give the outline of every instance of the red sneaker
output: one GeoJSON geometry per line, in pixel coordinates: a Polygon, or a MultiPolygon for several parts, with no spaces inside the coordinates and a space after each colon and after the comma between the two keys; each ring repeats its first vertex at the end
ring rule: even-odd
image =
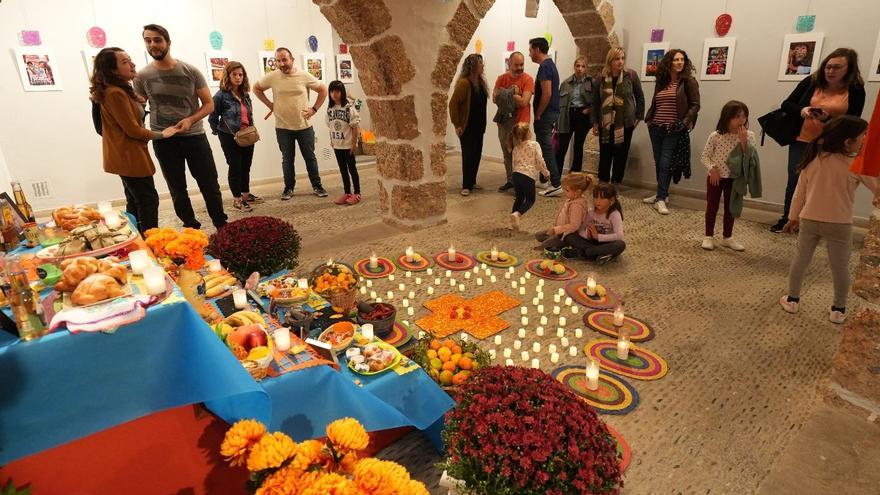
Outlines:
{"type": "Polygon", "coordinates": [[[346,201],[348,205],[354,205],[360,202],[362,198],[360,194],[351,194],[346,201]]]}
{"type": "Polygon", "coordinates": [[[333,202],[337,205],[346,205],[351,195],[347,194],[344,194],[341,196],[336,200],[333,202]]]}

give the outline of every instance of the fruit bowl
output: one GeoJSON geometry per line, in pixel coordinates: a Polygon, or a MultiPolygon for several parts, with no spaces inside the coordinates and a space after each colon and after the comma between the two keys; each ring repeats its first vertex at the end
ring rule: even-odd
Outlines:
{"type": "Polygon", "coordinates": [[[362,302],[358,304],[357,322],[361,325],[368,323],[373,325],[375,336],[384,337],[392,331],[396,318],[396,307],[388,303],[370,303],[362,302]]]}
{"type": "Polygon", "coordinates": [[[455,393],[457,387],[467,381],[471,373],[480,368],[491,365],[491,359],[487,352],[481,349],[476,343],[468,341],[461,341],[450,338],[439,340],[429,335],[417,340],[412,359],[422,367],[429,376],[451,395],[455,393]]]}

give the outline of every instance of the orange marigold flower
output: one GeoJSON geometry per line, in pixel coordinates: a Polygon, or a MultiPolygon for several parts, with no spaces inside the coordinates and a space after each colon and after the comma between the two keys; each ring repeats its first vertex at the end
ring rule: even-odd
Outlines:
{"type": "Polygon", "coordinates": [[[406,494],[409,495],[430,495],[426,487],[422,482],[415,480],[411,479],[408,484],[406,494]]]}
{"type": "Polygon", "coordinates": [[[255,493],[255,495],[298,495],[302,492],[303,488],[309,486],[315,482],[324,473],[318,472],[310,472],[306,473],[287,467],[277,471],[265,479],[262,485],[255,493]]]}
{"type": "Polygon", "coordinates": [[[329,473],[320,477],[309,486],[305,487],[300,495],[352,495],[356,490],[355,484],[347,478],[341,475],[334,473],[329,473]]]}
{"type": "Polygon", "coordinates": [[[339,462],[339,466],[342,472],[348,474],[352,474],[355,466],[359,459],[358,455],[354,452],[350,452],[345,454],[339,462]]]}
{"type": "Polygon", "coordinates": [[[324,444],[317,440],[307,440],[297,445],[294,459],[291,461],[290,466],[303,471],[307,471],[315,465],[323,465],[330,456],[324,450],[324,444]]]}
{"type": "Polygon", "coordinates": [[[352,418],[342,418],[331,423],[326,429],[327,437],[334,445],[343,450],[354,450],[358,451],[366,449],[369,443],[369,437],[363,426],[356,420],[352,418]]]}
{"type": "Polygon", "coordinates": [[[374,495],[396,495],[408,493],[410,478],[405,468],[393,462],[380,460],[372,458],[367,458],[359,461],[354,468],[354,482],[361,491],[374,495]]]}
{"type": "Polygon", "coordinates": [[[290,437],[283,433],[279,432],[269,434],[265,435],[253,446],[247,459],[247,466],[248,470],[254,472],[272,468],[277,468],[294,454],[296,445],[290,437]]]}
{"type": "Polygon", "coordinates": [[[261,423],[254,420],[240,420],[233,425],[227,432],[221,445],[220,453],[229,461],[232,466],[244,465],[250,450],[251,446],[258,442],[266,432],[266,427],[261,423]]]}

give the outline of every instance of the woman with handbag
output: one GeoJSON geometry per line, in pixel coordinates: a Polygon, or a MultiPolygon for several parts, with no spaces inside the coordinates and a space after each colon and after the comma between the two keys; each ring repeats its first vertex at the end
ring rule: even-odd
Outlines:
{"type": "Polygon", "coordinates": [[[230,61],[224,67],[220,83],[220,88],[214,96],[214,111],[210,114],[208,121],[214,134],[218,136],[228,165],[228,184],[234,197],[233,208],[246,212],[252,211],[251,205],[263,203],[263,199],[249,192],[250,173],[254,150],[254,145],[260,138],[254,125],[252,101],[249,95],[250,87],[246,71],[240,62],[230,61]]]}
{"type": "Polygon", "coordinates": [[[859,71],[857,52],[849,48],[838,48],[825,57],[814,74],[802,80],[781,106],[789,120],[792,128],[789,134],[793,139],[789,145],[788,156],[788,176],[782,217],[770,228],[771,232],[780,233],[788,221],[792,199],[798,182],[798,167],[808,143],[821,134],[826,122],[833,118],[845,114],[860,118],[865,102],[864,82],[859,71]]]}
{"type": "Polygon", "coordinates": [[[91,78],[90,97],[93,103],[99,105],[103,155],[103,167],[106,172],[120,176],[124,187],[127,204],[126,211],[136,218],[140,233],[158,226],[158,214],[159,198],[153,180],[155,168],[147,149],[148,140],[168,138],[175,135],[179,129],[175,126],[168,127],[161,132],[148,131],[143,125],[145,109],[134,93],[131,82],[137,74],[134,63],[126,52],[116,47],[109,47],[101,50],[95,58],[93,72],[91,78]]]}

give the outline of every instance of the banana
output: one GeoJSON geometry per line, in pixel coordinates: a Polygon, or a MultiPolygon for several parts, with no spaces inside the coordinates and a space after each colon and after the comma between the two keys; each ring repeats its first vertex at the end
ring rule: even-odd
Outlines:
{"type": "Polygon", "coordinates": [[[227,276],[225,273],[219,272],[215,272],[205,275],[203,278],[206,284],[210,281],[213,280],[220,278],[223,278],[227,276]]]}
{"type": "Polygon", "coordinates": [[[225,322],[230,325],[235,327],[252,324],[261,324],[265,325],[266,323],[262,316],[258,313],[253,311],[243,310],[235,313],[226,318],[225,322]]]}
{"type": "Polygon", "coordinates": [[[265,324],[265,321],[262,316],[258,313],[251,311],[243,310],[245,311],[239,311],[238,314],[242,314],[242,316],[248,319],[252,323],[261,324],[265,324]]]}
{"type": "Polygon", "coordinates": [[[227,290],[228,286],[224,284],[220,284],[212,288],[207,289],[205,295],[209,298],[214,298],[220,295],[227,290]]]}
{"type": "Polygon", "coordinates": [[[224,320],[224,322],[233,327],[237,327],[247,325],[251,323],[250,321],[243,317],[238,313],[234,313],[236,314],[231,315],[224,320]]]}
{"type": "Polygon", "coordinates": [[[222,277],[214,278],[210,280],[205,279],[206,286],[206,290],[210,291],[211,289],[218,288],[222,286],[232,285],[237,280],[231,276],[224,276],[222,277]]]}

